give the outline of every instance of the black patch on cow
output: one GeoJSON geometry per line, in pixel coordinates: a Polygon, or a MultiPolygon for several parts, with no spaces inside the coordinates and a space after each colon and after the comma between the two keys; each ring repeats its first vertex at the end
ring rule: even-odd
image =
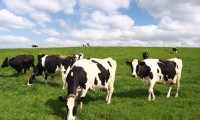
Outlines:
{"type": "Polygon", "coordinates": [[[163,75],[164,80],[167,81],[170,79],[173,79],[175,76],[176,72],[175,67],[176,67],[176,63],[172,61],[164,60],[159,60],[158,64],[159,68],[160,66],[161,72],[163,75]]]}
{"type": "Polygon", "coordinates": [[[159,73],[159,69],[157,69],[157,73],[159,73]]]}
{"type": "Polygon", "coordinates": [[[72,94],[76,95],[76,90],[79,85],[80,87],[86,89],[86,85],[85,85],[87,81],[87,74],[83,68],[82,67],[74,66],[70,71],[67,77],[68,87],[68,94],[72,94]]]}
{"type": "Polygon", "coordinates": [[[67,57],[63,60],[62,65],[64,66],[65,70],[69,69],[67,68],[70,67],[74,64],[75,60],[73,57],[69,56],[67,57]]]}
{"type": "Polygon", "coordinates": [[[66,74],[66,71],[64,71],[64,74],[66,74]]]}
{"type": "Polygon", "coordinates": [[[111,61],[107,61],[110,67],[112,67],[111,63],[109,62],[111,61]]]}
{"type": "Polygon", "coordinates": [[[160,78],[161,80],[161,75],[160,78]]]}
{"type": "Polygon", "coordinates": [[[104,87],[106,82],[107,83],[110,76],[110,74],[109,70],[106,70],[105,67],[101,64],[94,60],[91,61],[98,64],[97,65],[98,69],[102,72],[98,73],[99,79],[100,77],[101,83],[104,87]]]}
{"type": "Polygon", "coordinates": [[[98,83],[97,79],[96,78],[95,76],[94,84],[97,85],[98,83]]]}
{"type": "Polygon", "coordinates": [[[150,79],[153,79],[153,73],[151,71],[149,75],[150,79]]]}
{"type": "Polygon", "coordinates": [[[151,71],[151,68],[149,66],[148,67],[144,61],[140,62],[139,63],[138,68],[139,66],[138,70],[139,69],[137,73],[140,78],[144,78],[148,76],[151,78],[153,78],[153,75],[151,71]]]}

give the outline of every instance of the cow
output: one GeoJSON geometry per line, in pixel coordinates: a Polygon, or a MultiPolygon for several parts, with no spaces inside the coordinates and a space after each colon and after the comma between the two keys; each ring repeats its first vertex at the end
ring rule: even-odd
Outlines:
{"type": "Polygon", "coordinates": [[[32,45],[33,49],[34,48],[38,47],[38,45],[32,45]]]}
{"type": "Polygon", "coordinates": [[[172,48],[173,53],[177,53],[177,48],[175,47],[172,48]]]}
{"type": "Polygon", "coordinates": [[[168,82],[169,86],[169,89],[167,94],[167,98],[171,97],[170,96],[171,91],[173,83],[174,84],[176,84],[176,93],[175,97],[178,97],[178,93],[180,85],[181,74],[182,70],[182,60],[177,58],[174,58],[166,60],[154,59],[147,59],[140,61],[136,59],[133,59],[132,62],[126,61],[126,64],[130,66],[132,71],[132,76],[135,77],[139,76],[144,83],[148,86],[148,100],[154,100],[155,98],[153,88],[156,82],[157,83],[164,83],[168,82]]]}
{"type": "Polygon", "coordinates": [[[24,55],[19,55],[14,57],[10,59],[6,58],[5,59],[2,64],[1,67],[2,68],[10,66],[16,70],[17,72],[18,78],[22,72],[22,69],[24,69],[24,74],[26,73],[26,69],[28,69],[32,66],[34,69],[34,56],[32,55],[26,54],[22,54],[24,55]]]}
{"type": "Polygon", "coordinates": [[[150,58],[149,57],[149,56],[148,52],[143,52],[143,56],[142,54],[143,58],[144,59],[150,58]]]}
{"type": "Polygon", "coordinates": [[[45,82],[47,85],[47,78],[50,74],[51,75],[53,79],[56,73],[60,73],[62,77],[63,85],[63,89],[67,88],[66,87],[66,80],[65,80],[68,73],[70,69],[70,68],[77,60],[82,59],[83,55],[82,53],[80,54],[74,54],[73,56],[69,56],[51,55],[45,55],[42,57],[40,59],[36,67],[33,72],[29,77],[28,80],[27,85],[32,85],[36,80],[36,79],[39,75],[43,75],[45,78],[45,82]],[[81,58],[80,56],[81,54],[81,58]]]}
{"type": "Polygon", "coordinates": [[[82,103],[88,90],[88,89],[95,90],[101,89],[106,90],[106,95],[105,99],[108,105],[109,104],[111,103],[111,99],[114,88],[114,86],[115,74],[117,65],[116,61],[109,57],[110,58],[100,59],[96,58],[84,59],[77,61],[72,67],[66,79],[67,79],[68,85],[68,92],[67,96],[68,96],[66,99],[60,95],[59,100],[63,102],[66,102],[67,114],[67,119],[71,119],[74,120],[75,118],[76,113],[78,106],[77,108],[77,102],[78,92],[82,91],[81,92],[80,96],[80,105],[79,107],[82,108],[82,103]]]}

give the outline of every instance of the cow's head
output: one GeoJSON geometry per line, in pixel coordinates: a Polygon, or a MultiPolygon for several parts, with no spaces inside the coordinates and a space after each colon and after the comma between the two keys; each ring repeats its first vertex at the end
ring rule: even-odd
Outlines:
{"type": "Polygon", "coordinates": [[[2,64],[1,67],[1,68],[8,67],[9,66],[9,62],[8,58],[5,58],[5,59],[2,64]]]}
{"type": "Polygon", "coordinates": [[[66,98],[62,97],[64,96],[59,96],[59,100],[62,102],[65,102],[66,103],[67,115],[66,120],[75,120],[76,113],[78,108],[76,100],[76,96],[72,94],[71,94],[66,98]]]}
{"type": "Polygon", "coordinates": [[[132,62],[126,61],[126,64],[130,66],[131,68],[132,75],[133,77],[137,77],[138,74],[137,74],[139,70],[139,62],[141,62],[136,59],[133,59],[132,62]]]}
{"type": "Polygon", "coordinates": [[[27,85],[29,86],[33,84],[36,80],[36,75],[33,73],[29,75],[27,85]]]}
{"type": "Polygon", "coordinates": [[[145,59],[149,58],[149,54],[147,52],[143,52],[143,59],[145,59]]]}
{"type": "Polygon", "coordinates": [[[75,60],[75,61],[83,59],[83,55],[84,57],[83,53],[78,53],[80,54],[74,54],[73,57],[75,60]]]}

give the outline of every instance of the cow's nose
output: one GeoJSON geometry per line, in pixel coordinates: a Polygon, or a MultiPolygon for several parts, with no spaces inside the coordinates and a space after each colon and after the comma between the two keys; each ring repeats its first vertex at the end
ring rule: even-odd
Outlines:
{"type": "Polygon", "coordinates": [[[131,75],[134,77],[136,77],[136,75],[134,74],[131,75]]]}

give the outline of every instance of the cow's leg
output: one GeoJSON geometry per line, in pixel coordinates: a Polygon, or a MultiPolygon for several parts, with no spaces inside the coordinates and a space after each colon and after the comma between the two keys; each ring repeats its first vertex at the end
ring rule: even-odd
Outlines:
{"type": "Polygon", "coordinates": [[[48,76],[45,72],[44,76],[45,74],[45,84],[47,84],[47,78],[48,76]]]}
{"type": "Polygon", "coordinates": [[[169,89],[167,94],[167,98],[169,98],[171,93],[172,88],[172,84],[174,83],[170,82],[169,85],[169,89]]]}
{"type": "Polygon", "coordinates": [[[178,93],[180,86],[180,77],[178,77],[176,84],[176,92],[175,97],[178,97],[178,93]]]}
{"type": "Polygon", "coordinates": [[[35,69],[35,65],[33,64],[32,63],[33,71],[35,69]]]}
{"type": "Polygon", "coordinates": [[[89,88],[90,87],[86,87],[86,89],[81,89],[80,102],[80,106],[79,106],[81,110],[82,108],[84,99],[87,92],[89,88]]]}
{"type": "Polygon", "coordinates": [[[22,69],[18,69],[20,70],[17,70],[18,74],[18,78],[21,74],[22,72],[22,69]]]}
{"type": "Polygon", "coordinates": [[[63,88],[64,90],[67,86],[67,83],[65,78],[62,78],[63,84],[62,90],[63,88]]]}
{"type": "Polygon", "coordinates": [[[150,81],[148,93],[148,100],[152,100],[156,99],[155,98],[155,97],[154,93],[153,88],[155,84],[155,81],[154,83],[155,80],[151,80],[153,81],[150,81]],[[152,95],[152,99],[151,99],[151,95],[152,95]]]}
{"type": "Polygon", "coordinates": [[[26,69],[24,69],[24,75],[26,73],[26,69]]]}
{"type": "Polygon", "coordinates": [[[63,85],[62,89],[63,89],[67,88],[67,81],[66,80],[67,74],[64,73],[66,72],[62,72],[62,77],[63,85]]]}
{"type": "Polygon", "coordinates": [[[112,92],[113,94],[114,88],[114,83],[111,81],[110,81],[108,86],[108,90],[105,92],[107,92],[106,95],[106,100],[107,104],[110,104],[111,102],[112,92]]]}

